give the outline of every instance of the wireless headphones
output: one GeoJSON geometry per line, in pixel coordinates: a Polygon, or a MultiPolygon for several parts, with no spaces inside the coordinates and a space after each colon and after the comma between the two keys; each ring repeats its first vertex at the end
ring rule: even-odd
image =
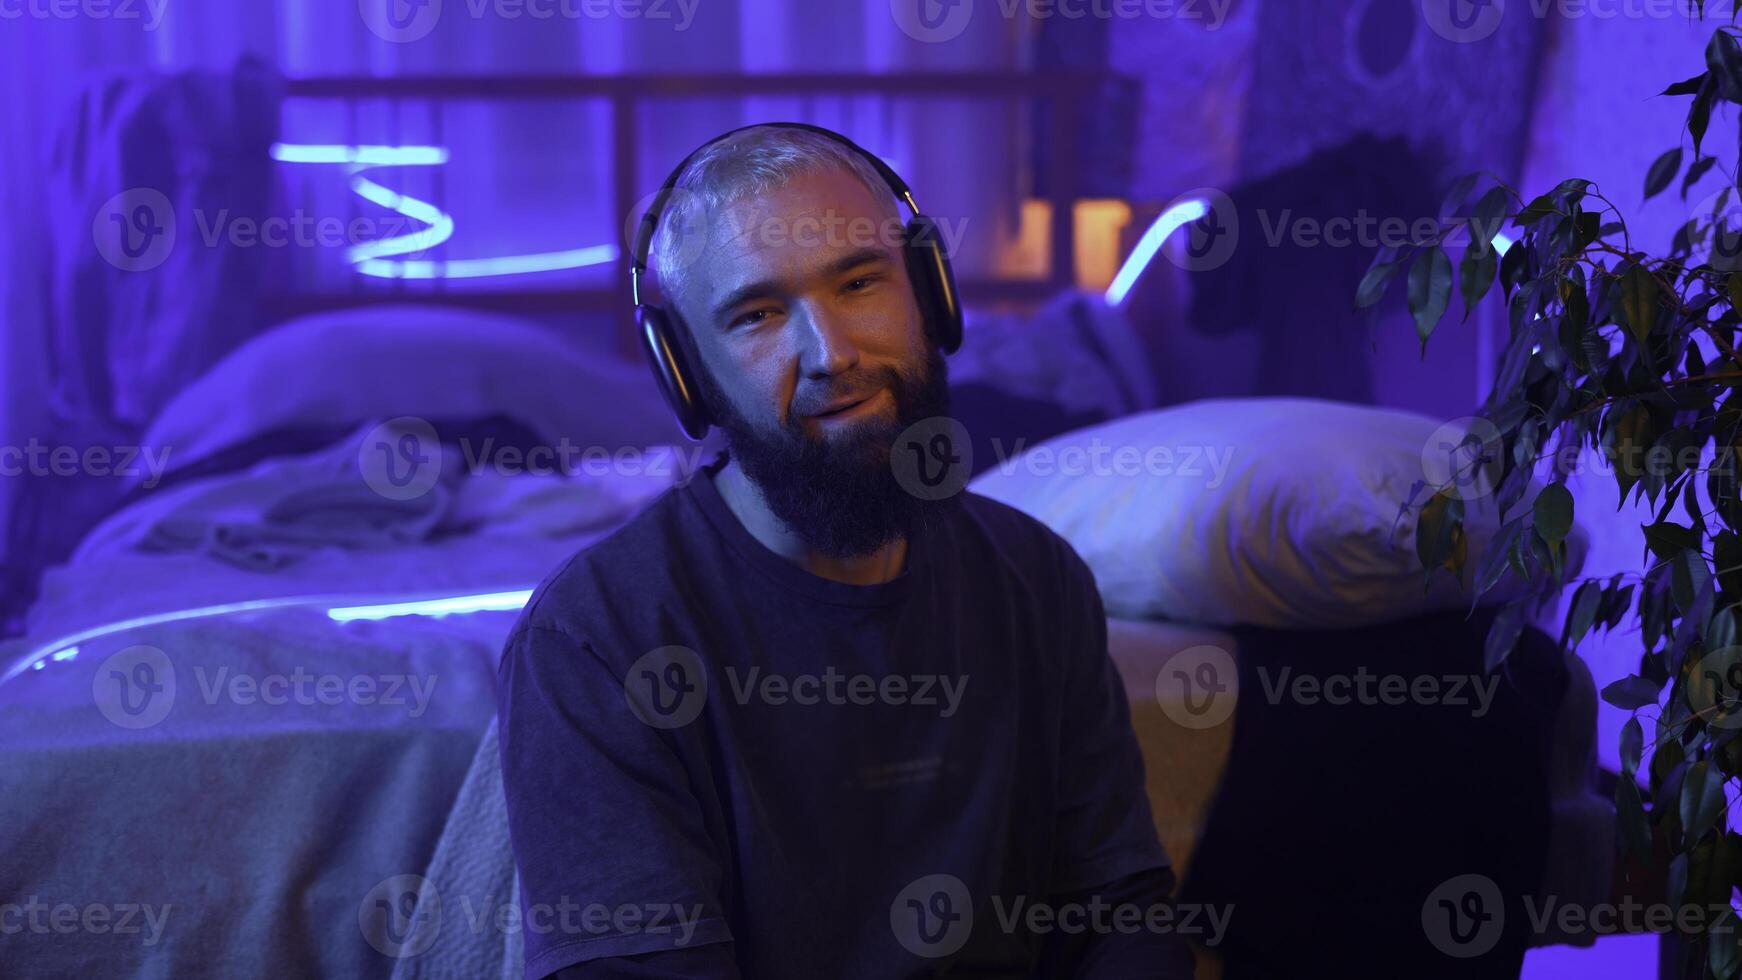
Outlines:
{"type": "Polygon", "coordinates": [[[637,321],[658,384],[688,438],[700,442],[714,420],[700,393],[677,336],[676,314],[641,301],[641,276],[645,273],[655,231],[676,184],[690,162],[706,148],[744,130],[761,126],[808,131],[833,139],[859,155],[879,173],[895,197],[903,201],[913,216],[904,227],[902,251],[924,322],[941,350],[948,355],[959,348],[962,337],[962,315],[951,265],[936,223],[920,211],[908,186],[893,169],[843,135],[821,127],[801,123],[777,122],[741,127],[713,138],[686,157],[664,182],[641,219],[631,249],[630,276],[637,321]]]}

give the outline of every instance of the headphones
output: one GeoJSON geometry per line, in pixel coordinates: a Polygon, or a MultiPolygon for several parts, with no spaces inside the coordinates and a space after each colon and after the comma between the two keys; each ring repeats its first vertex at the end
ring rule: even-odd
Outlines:
{"type": "Polygon", "coordinates": [[[704,149],[739,132],[761,126],[809,131],[841,143],[869,163],[913,215],[904,228],[902,251],[924,322],[944,354],[955,353],[962,341],[962,315],[951,265],[936,223],[920,211],[908,186],[892,168],[841,134],[806,123],[776,122],[740,127],[712,139],[688,155],[664,182],[640,221],[631,250],[630,276],[637,321],[656,380],[685,434],[693,441],[701,441],[714,420],[701,395],[678,339],[675,313],[641,301],[640,280],[646,270],[655,230],[677,182],[687,166],[704,149]]]}

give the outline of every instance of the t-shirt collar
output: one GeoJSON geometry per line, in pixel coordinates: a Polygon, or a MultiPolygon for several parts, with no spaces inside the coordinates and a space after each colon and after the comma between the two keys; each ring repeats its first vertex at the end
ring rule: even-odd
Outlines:
{"type": "Polygon", "coordinates": [[[914,587],[910,584],[922,570],[926,554],[925,535],[918,529],[909,534],[904,567],[895,577],[886,582],[863,585],[842,582],[821,577],[768,548],[744,527],[721,496],[713,479],[727,461],[730,453],[722,448],[713,460],[692,475],[686,485],[689,495],[730,548],[743,560],[784,588],[821,602],[850,606],[883,606],[899,600],[914,587]]]}

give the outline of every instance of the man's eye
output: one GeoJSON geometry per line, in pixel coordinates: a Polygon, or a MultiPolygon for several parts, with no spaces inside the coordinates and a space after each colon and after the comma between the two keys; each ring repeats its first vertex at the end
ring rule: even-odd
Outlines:
{"type": "Polygon", "coordinates": [[[851,291],[861,291],[869,287],[880,279],[880,276],[872,275],[868,275],[855,278],[847,284],[847,288],[851,291]]]}
{"type": "Polygon", "coordinates": [[[765,319],[773,315],[773,310],[759,309],[744,313],[733,321],[732,326],[752,326],[765,321],[765,319]]]}

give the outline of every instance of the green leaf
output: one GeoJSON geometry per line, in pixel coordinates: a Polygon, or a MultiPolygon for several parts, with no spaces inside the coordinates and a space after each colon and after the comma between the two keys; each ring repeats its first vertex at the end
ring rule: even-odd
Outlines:
{"type": "Polygon", "coordinates": [[[1737,631],[1735,617],[1728,609],[1722,608],[1715,610],[1703,634],[1702,641],[1707,650],[1718,651],[1734,648],[1737,637],[1737,631]]]}
{"type": "Polygon", "coordinates": [[[1691,847],[1713,826],[1724,801],[1724,775],[1703,759],[1694,764],[1683,781],[1680,803],[1680,812],[1684,836],[1684,847],[1691,847]]]}
{"type": "Polygon", "coordinates": [[[1615,801],[1624,854],[1631,854],[1647,860],[1651,854],[1651,832],[1638,786],[1630,777],[1616,781],[1615,801]]]}
{"type": "Polygon", "coordinates": [[[1717,80],[1719,95],[1730,101],[1742,101],[1742,48],[1734,35],[1719,29],[1713,35],[1706,48],[1705,57],[1710,74],[1717,80]]]}
{"type": "Polygon", "coordinates": [[[1621,278],[1621,303],[1626,325],[1630,332],[1639,343],[1644,344],[1655,324],[1656,313],[1657,285],[1656,280],[1644,266],[1635,264],[1629,267],[1621,278]]]}
{"type": "Polygon", "coordinates": [[[1458,179],[1448,190],[1441,207],[1440,216],[1445,218],[1458,213],[1461,209],[1466,197],[1473,188],[1479,175],[1478,173],[1470,173],[1458,179]]]}
{"type": "Polygon", "coordinates": [[[1481,197],[1474,208],[1470,220],[1473,247],[1477,242],[1492,250],[1494,237],[1503,229],[1511,197],[1503,187],[1493,187],[1481,197]]]}
{"type": "Polygon", "coordinates": [[[1631,779],[1638,768],[1643,752],[1643,731],[1637,716],[1629,718],[1624,725],[1621,740],[1621,774],[1623,778],[1631,779]]]}
{"type": "Polygon", "coordinates": [[[1497,251],[1491,246],[1479,246],[1472,244],[1464,253],[1459,267],[1460,290],[1465,306],[1464,318],[1467,320],[1472,310],[1492,286],[1499,261],[1497,251]]]}
{"type": "Polygon", "coordinates": [[[1503,295],[1510,299],[1514,288],[1527,279],[1531,249],[1522,241],[1515,244],[1505,252],[1501,262],[1500,279],[1503,289],[1503,295]]]}
{"type": "Polygon", "coordinates": [[[1569,609],[1562,640],[1562,648],[1575,647],[1588,631],[1596,618],[1602,595],[1602,588],[1599,582],[1589,581],[1581,585],[1576,593],[1569,609]]]}
{"type": "Polygon", "coordinates": [[[1612,414],[1604,420],[1606,428],[1603,434],[1603,448],[1611,464],[1620,488],[1621,501],[1624,505],[1628,493],[1644,472],[1644,457],[1653,441],[1652,421],[1649,410],[1642,405],[1636,405],[1616,419],[1612,414]]]}
{"type": "Polygon", "coordinates": [[[1423,505],[1417,522],[1416,535],[1417,554],[1423,568],[1430,572],[1443,565],[1461,564],[1464,535],[1462,525],[1464,514],[1464,500],[1452,495],[1449,490],[1440,490],[1423,505]]]}
{"type": "Polygon", "coordinates": [[[1630,711],[1657,704],[1661,687],[1642,677],[1635,675],[1630,675],[1606,686],[1600,694],[1604,701],[1619,708],[1630,711]]]}
{"type": "Polygon", "coordinates": [[[1449,258],[1441,248],[1436,246],[1419,253],[1411,267],[1408,279],[1408,305],[1425,353],[1426,343],[1448,306],[1452,282],[1452,270],[1449,258]]]}
{"type": "Polygon", "coordinates": [[[1494,617],[1484,643],[1484,672],[1491,672],[1497,669],[1511,653],[1521,635],[1524,625],[1524,607],[1522,599],[1505,604],[1494,617]]]}
{"type": "Polygon", "coordinates": [[[1733,908],[1725,908],[1709,929],[1708,936],[1707,962],[1713,976],[1726,979],[1735,977],[1742,968],[1742,946],[1739,946],[1736,933],[1738,922],[1737,914],[1733,908]]]}
{"type": "Polygon", "coordinates": [[[1537,197],[1522,209],[1516,219],[1520,225],[1528,226],[1544,218],[1557,213],[1557,208],[1553,193],[1549,192],[1537,197]]]}
{"type": "Polygon", "coordinates": [[[1692,186],[1716,164],[1718,158],[1708,155],[1696,159],[1690,166],[1681,184],[1680,193],[1682,200],[1686,200],[1688,193],[1692,186]]]}
{"type": "Polygon", "coordinates": [[[1566,485],[1557,483],[1546,486],[1537,497],[1533,505],[1536,530],[1547,541],[1562,541],[1573,526],[1574,500],[1566,485]]]}
{"type": "Polygon", "coordinates": [[[1495,585],[1507,569],[1508,556],[1523,527],[1521,519],[1507,524],[1494,536],[1487,543],[1473,583],[1472,610],[1478,604],[1480,597],[1495,585]]]}
{"type": "Polygon", "coordinates": [[[1697,548],[1700,541],[1691,528],[1669,521],[1661,521],[1642,527],[1648,548],[1659,559],[1668,560],[1674,558],[1687,550],[1697,548]]]}
{"type": "Polygon", "coordinates": [[[1664,90],[1660,95],[1695,95],[1708,77],[1708,73],[1704,73],[1673,84],[1664,90]]]}
{"type": "Polygon", "coordinates": [[[1712,109],[1718,97],[1719,83],[1708,73],[1692,103],[1687,123],[1687,128],[1691,136],[1696,157],[1700,155],[1701,143],[1708,127],[1712,109]]]}
{"type": "Polygon", "coordinates": [[[1377,262],[1367,272],[1358,287],[1355,304],[1355,309],[1363,309],[1374,305],[1382,299],[1387,289],[1390,280],[1399,267],[1399,262],[1377,262]]]}
{"type": "Polygon", "coordinates": [[[1679,146],[1660,155],[1649,168],[1645,183],[1644,198],[1647,200],[1666,189],[1680,170],[1683,154],[1682,150],[1679,146]]]}

